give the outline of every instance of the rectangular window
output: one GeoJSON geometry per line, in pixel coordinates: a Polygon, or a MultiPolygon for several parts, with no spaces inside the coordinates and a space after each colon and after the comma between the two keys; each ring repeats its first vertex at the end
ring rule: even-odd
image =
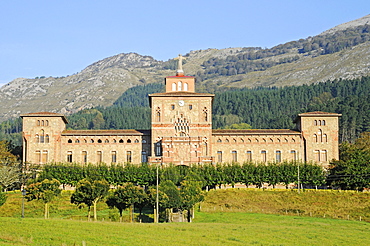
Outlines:
{"type": "Polygon", "coordinates": [[[319,150],[315,150],[314,152],[315,156],[315,161],[320,162],[320,151],[319,150]]]}
{"type": "Polygon", "coordinates": [[[117,152],[116,151],[112,151],[112,161],[110,162],[115,163],[117,162],[117,152]]]}
{"type": "Polygon", "coordinates": [[[327,160],[327,152],[328,151],[324,150],[320,153],[322,154],[321,157],[321,161],[326,162],[327,160]]]}
{"type": "Polygon", "coordinates": [[[282,151],[278,150],[276,152],[276,162],[281,162],[281,152],[282,151]]]}
{"type": "Polygon", "coordinates": [[[290,154],[291,152],[291,159],[294,161],[298,160],[297,159],[296,151],[295,150],[291,150],[290,154]]]}
{"type": "Polygon", "coordinates": [[[142,158],[142,163],[147,163],[148,162],[147,158],[147,154],[146,151],[142,151],[142,156],[141,160],[142,158]]]}
{"type": "Polygon", "coordinates": [[[127,151],[126,153],[127,159],[127,163],[131,163],[132,161],[132,152],[131,151],[127,151]]]}
{"type": "Polygon", "coordinates": [[[218,163],[222,163],[222,151],[217,151],[217,161],[218,163]]]}
{"type": "Polygon", "coordinates": [[[162,153],[161,148],[161,144],[160,143],[156,143],[155,148],[155,152],[156,156],[161,156],[161,151],[162,153]]]}
{"type": "Polygon", "coordinates": [[[82,151],[82,161],[83,163],[87,163],[87,151],[82,151]]]}
{"type": "Polygon", "coordinates": [[[67,162],[72,162],[73,160],[72,155],[72,151],[68,151],[67,154],[67,162]]]}
{"type": "Polygon", "coordinates": [[[47,150],[43,150],[42,154],[42,158],[41,162],[43,163],[47,163],[48,161],[48,151],[47,150]]]}
{"type": "Polygon", "coordinates": [[[192,110],[193,108],[192,104],[189,104],[189,110],[192,110]]]}
{"type": "Polygon", "coordinates": [[[237,162],[237,151],[232,151],[232,160],[233,162],[237,162]]]}
{"type": "Polygon", "coordinates": [[[173,104],[171,104],[171,110],[174,110],[175,109],[175,105],[173,104]]]}
{"type": "Polygon", "coordinates": [[[35,159],[36,163],[40,163],[41,161],[41,151],[36,151],[35,154],[35,159]]]}
{"type": "Polygon", "coordinates": [[[252,161],[252,151],[247,151],[247,161],[250,162],[252,161]]]}
{"type": "Polygon", "coordinates": [[[267,154],[266,150],[262,150],[261,152],[261,156],[262,162],[267,162],[267,154]]]}
{"type": "Polygon", "coordinates": [[[97,162],[100,163],[102,162],[102,151],[97,151],[97,162]]]}

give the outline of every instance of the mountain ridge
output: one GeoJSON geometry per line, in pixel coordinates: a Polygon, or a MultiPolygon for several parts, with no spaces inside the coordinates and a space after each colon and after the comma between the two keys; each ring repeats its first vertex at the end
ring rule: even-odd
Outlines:
{"type": "MultiPolygon", "coordinates": [[[[370,75],[370,40],[365,40],[364,42],[331,54],[320,54],[322,48],[317,48],[306,51],[294,46],[300,45],[296,40],[268,49],[264,49],[257,47],[241,47],[221,49],[211,49],[191,51],[185,55],[187,59],[183,66],[186,74],[196,76],[198,80],[197,91],[211,92],[232,87],[286,86],[316,83],[342,78],[349,79],[370,75]],[[257,70],[238,73],[231,60],[236,56],[247,56],[248,67],[257,65],[257,70]],[[229,58],[225,64],[225,71],[209,75],[213,68],[206,69],[205,63],[209,61],[225,60],[229,58]],[[263,68],[258,68],[261,63],[263,68]],[[262,57],[257,56],[264,53],[262,57]],[[283,49],[278,49],[281,45],[283,49]]],[[[47,111],[68,114],[74,113],[84,109],[99,106],[109,106],[129,88],[139,85],[163,82],[164,77],[174,75],[176,65],[175,60],[159,61],[150,56],[145,56],[135,53],[121,53],[95,62],[76,74],[69,76],[56,78],[52,77],[31,79],[17,78],[0,88],[0,101],[3,106],[0,110],[0,121],[15,117],[22,113],[41,111],[47,111]]],[[[336,26],[318,35],[333,35],[346,29],[368,24],[370,20],[370,14],[359,19],[336,26]]]]}

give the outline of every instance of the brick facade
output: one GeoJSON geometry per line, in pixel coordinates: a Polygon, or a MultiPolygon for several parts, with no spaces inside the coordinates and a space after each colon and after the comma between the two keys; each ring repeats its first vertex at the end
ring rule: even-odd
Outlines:
{"type": "Polygon", "coordinates": [[[280,129],[222,130],[212,130],[212,108],[213,94],[195,93],[195,77],[179,75],[166,77],[165,82],[166,92],[150,94],[149,98],[152,111],[151,122],[151,130],[66,130],[67,119],[61,114],[45,112],[22,114],[23,124],[23,162],[42,164],[49,162],[103,163],[139,163],[144,162],[168,164],[187,165],[194,163],[240,162],[249,161],[261,162],[291,160],[313,161],[325,166],[333,159],[339,159],[338,144],[338,118],[342,115],[333,113],[315,112],[299,114],[297,118],[297,130],[280,129]]]}

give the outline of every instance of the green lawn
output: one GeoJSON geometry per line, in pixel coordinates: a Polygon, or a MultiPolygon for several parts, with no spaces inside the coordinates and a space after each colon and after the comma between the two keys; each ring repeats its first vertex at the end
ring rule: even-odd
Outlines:
{"type": "Polygon", "coordinates": [[[369,245],[370,239],[370,224],[366,222],[288,216],[241,213],[198,213],[193,223],[163,223],[159,224],[145,223],[91,222],[71,220],[51,219],[47,220],[35,218],[0,218],[0,245],[82,245],[83,240],[87,246],[98,245],[358,245],[369,245]]]}
{"type": "MultiPolygon", "coordinates": [[[[118,219],[118,210],[110,210],[104,202],[98,203],[98,222],[86,222],[87,209],[79,209],[70,202],[71,192],[67,191],[62,192],[62,196],[51,203],[50,220],[43,220],[43,204],[37,201],[25,202],[25,219],[20,219],[22,197],[19,191],[7,192],[8,200],[0,209],[0,245],[81,245],[85,242],[86,246],[99,245],[250,245],[354,245],[370,245],[370,223],[366,222],[370,217],[370,192],[308,191],[299,194],[295,191],[287,190],[228,189],[208,192],[204,201],[197,210],[193,223],[128,223],[110,222],[118,219]]],[[[124,213],[124,221],[128,221],[128,212],[124,213]]]]}

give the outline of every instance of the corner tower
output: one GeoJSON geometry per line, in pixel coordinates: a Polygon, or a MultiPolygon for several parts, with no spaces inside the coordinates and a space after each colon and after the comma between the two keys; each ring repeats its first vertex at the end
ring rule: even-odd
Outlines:
{"type": "Polygon", "coordinates": [[[339,118],[341,114],[316,111],[317,112],[313,112],[303,113],[298,115],[298,128],[301,132],[304,142],[304,161],[314,161],[326,167],[329,165],[330,161],[334,159],[339,160],[339,143],[338,139],[339,123],[339,118]]]}
{"type": "Polygon", "coordinates": [[[178,61],[178,68],[175,76],[170,76],[165,78],[165,93],[157,93],[149,95],[151,111],[151,122],[152,154],[148,161],[155,163],[171,163],[179,165],[189,165],[193,163],[213,162],[214,157],[211,156],[212,116],[212,103],[214,95],[206,93],[195,93],[195,77],[191,76],[185,76],[182,67],[182,60],[186,59],[179,54],[178,61]]]}

